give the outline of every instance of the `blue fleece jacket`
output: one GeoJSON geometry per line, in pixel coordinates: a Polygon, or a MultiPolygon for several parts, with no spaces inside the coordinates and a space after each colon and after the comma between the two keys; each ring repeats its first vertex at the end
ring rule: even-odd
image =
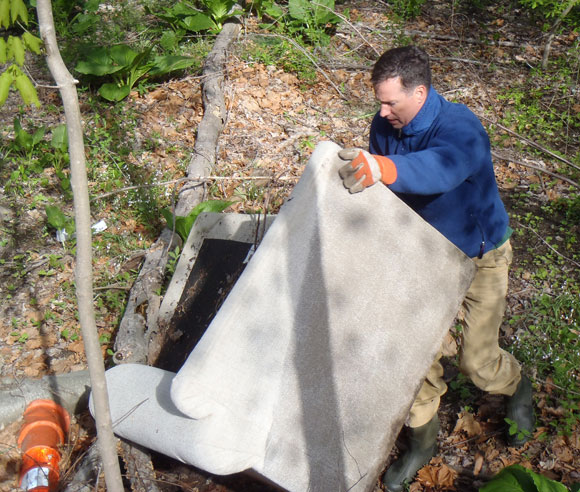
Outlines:
{"type": "Polygon", "coordinates": [[[387,156],[395,163],[397,170],[397,180],[388,187],[421,216],[468,256],[475,257],[496,247],[505,237],[508,226],[508,216],[500,198],[494,174],[488,135],[477,117],[465,105],[448,102],[431,87],[425,103],[413,120],[401,129],[396,129],[377,113],[372,122],[370,134],[370,153],[387,156]]]}

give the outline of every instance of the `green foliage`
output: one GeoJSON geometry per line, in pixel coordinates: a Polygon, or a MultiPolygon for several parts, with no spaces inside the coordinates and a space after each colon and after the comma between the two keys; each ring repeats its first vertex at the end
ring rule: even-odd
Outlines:
{"type": "Polygon", "coordinates": [[[21,185],[23,181],[28,180],[32,186],[32,179],[42,179],[33,177],[39,175],[46,168],[53,167],[60,184],[61,191],[69,198],[71,192],[70,181],[67,172],[69,159],[68,152],[68,139],[65,125],[59,125],[51,130],[51,137],[50,141],[45,138],[48,131],[46,127],[42,126],[28,132],[23,128],[20,119],[14,118],[14,138],[7,146],[7,151],[17,157],[19,162],[18,167],[11,174],[6,184],[9,189],[21,185]]]}
{"type": "Polygon", "coordinates": [[[568,492],[568,489],[562,484],[545,477],[519,465],[511,465],[502,470],[489,482],[483,487],[478,492],[568,492]]]}
{"type": "Polygon", "coordinates": [[[29,22],[29,17],[27,7],[22,0],[0,0],[0,26],[3,30],[0,39],[0,65],[8,65],[0,75],[0,107],[4,104],[9,94],[9,90],[13,86],[20,94],[23,101],[26,105],[40,105],[36,90],[30,79],[21,69],[24,64],[26,51],[30,51],[36,54],[41,54],[42,41],[25,29],[29,22]]]}
{"type": "Polygon", "coordinates": [[[113,82],[102,83],[98,91],[101,96],[110,101],[119,101],[127,97],[136,83],[147,74],[151,76],[161,76],[178,70],[182,70],[194,64],[195,60],[189,57],[170,55],[153,57],[151,48],[138,52],[125,45],[116,45],[109,48],[101,47],[93,47],[87,52],[82,60],[77,63],[75,70],[80,73],[97,77],[113,78],[113,82]]]}
{"type": "Polygon", "coordinates": [[[165,8],[162,12],[155,15],[166,22],[176,31],[180,33],[184,31],[195,32],[210,31],[216,33],[222,29],[224,22],[231,18],[241,15],[242,11],[238,9],[231,10],[236,4],[236,0],[202,0],[203,10],[194,8],[184,1],[179,2],[169,8],[165,8]]]}
{"type": "Polygon", "coordinates": [[[520,429],[518,425],[514,420],[505,417],[504,421],[508,424],[508,434],[511,436],[516,436],[519,441],[527,437],[531,437],[531,432],[526,429],[520,429]]]}
{"type": "MultiPolygon", "coordinates": [[[[566,412],[564,417],[553,423],[559,432],[568,434],[577,422],[579,417],[575,402],[579,401],[580,386],[579,382],[580,354],[580,338],[576,328],[580,325],[580,299],[578,293],[564,293],[554,296],[545,294],[533,300],[525,314],[512,318],[511,322],[526,326],[525,330],[517,339],[512,347],[512,352],[526,366],[535,368],[539,377],[543,379],[551,379],[562,394],[562,406],[566,412]]],[[[554,396],[559,393],[555,389],[554,396]]]]}
{"type": "Polygon", "coordinates": [[[257,39],[252,43],[245,44],[246,50],[242,55],[248,62],[260,62],[267,66],[270,65],[279,67],[287,72],[296,74],[301,81],[307,83],[314,83],[317,79],[316,72],[313,68],[313,64],[305,55],[305,54],[289,41],[280,37],[262,37],[257,39]]]}
{"type": "Polygon", "coordinates": [[[260,24],[262,28],[274,30],[288,35],[305,43],[315,45],[327,45],[330,40],[329,32],[340,22],[340,18],[334,13],[335,0],[320,0],[316,2],[312,2],[305,0],[289,0],[287,12],[273,1],[261,2],[259,9],[263,16],[269,22],[260,24]]]}
{"type": "MultiPolygon", "coordinates": [[[[570,60],[578,61],[580,54],[580,45],[577,43],[562,56],[552,61],[549,70],[543,71],[537,68],[530,70],[525,80],[513,82],[508,88],[496,97],[502,104],[494,109],[502,116],[501,124],[551,150],[565,149],[572,155],[576,154],[576,159],[580,159],[580,116],[570,103],[574,101],[578,67],[573,64],[570,60]]],[[[571,169],[566,169],[563,173],[568,173],[571,169]]],[[[526,151],[534,150],[527,146],[526,151]]],[[[510,137],[505,135],[504,140],[510,137]]],[[[518,146],[523,144],[516,142],[518,146]]]]}
{"type": "Polygon", "coordinates": [[[45,210],[47,218],[47,224],[57,231],[57,237],[64,243],[67,237],[72,236],[75,230],[75,226],[74,219],[65,215],[60,208],[53,206],[46,206],[45,210]]]}
{"type": "Polygon", "coordinates": [[[198,204],[186,217],[176,216],[168,209],[163,209],[162,213],[167,222],[167,227],[172,230],[175,226],[175,230],[179,235],[183,241],[186,241],[195,221],[201,212],[221,212],[234,202],[219,200],[209,200],[198,204]]]}
{"type": "MultiPolygon", "coordinates": [[[[533,11],[538,15],[546,19],[554,19],[560,16],[568,5],[570,0],[519,0],[519,3],[524,7],[533,11]]],[[[570,15],[568,21],[572,23],[577,27],[577,23],[580,19],[577,14],[576,16],[570,15]]]]}
{"type": "Polygon", "coordinates": [[[413,19],[417,17],[421,12],[421,8],[426,0],[393,0],[393,2],[389,2],[392,6],[394,13],[403,19],[413,19]]]}

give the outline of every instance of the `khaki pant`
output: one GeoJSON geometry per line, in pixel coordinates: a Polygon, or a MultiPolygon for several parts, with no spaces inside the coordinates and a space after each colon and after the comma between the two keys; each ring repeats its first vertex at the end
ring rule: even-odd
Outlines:
{"type": "MultiPolygon", "coordinates": [[[[475,276],[463,302],[464,315],[460,354],[460,370],[479,388],[493,394],[513,395],[520,380],[520,365],[513,356],[499,347],[498,339],[499,331],[505,311],[508,282],[508,271],[513,255],[509,239],[502,246],[487,253],[481,259],[473,258],[477,268],[475,276]]],[[[443,379],[443,368],[439,360],[440,354],[430,368],[425,381],[416,398],[409,415],[409,426],[416,427],[423,425],[431,420],[437,412],[441,396],[446,392],[447,386],[443,379]]]]}

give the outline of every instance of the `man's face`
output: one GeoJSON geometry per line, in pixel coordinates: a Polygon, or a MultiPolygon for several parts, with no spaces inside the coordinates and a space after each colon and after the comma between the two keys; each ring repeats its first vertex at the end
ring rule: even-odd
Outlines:
{"type": "Polygon", "coordinates": [[[374,89],[376,98],[380,103],[380,116],[387,119],[394,128],[399,129],[407,125],[417,114],[425,102],[427,94],[427,89],[424,85],[420,85],[410,90],[405,90],[400,81],[400,77],[396,77],[387,79],[375,85],[374,89]]]}

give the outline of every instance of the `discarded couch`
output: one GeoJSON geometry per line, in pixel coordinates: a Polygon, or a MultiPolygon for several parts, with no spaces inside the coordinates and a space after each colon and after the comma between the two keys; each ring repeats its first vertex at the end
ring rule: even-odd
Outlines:
{"type": "Polygon", "coordinates": [[[301,178],[207,330],[177,375],[152,367],[130,364],[117,366],[106,372],[115,432],[122,437],[215,474],[227,474],[251,469],[288,491],[367,491],[373,488],[412,403],[472,280],[473,262],[411,210],[384,186],[376,186],[352,196],[343,187],[337,171],[342,162],[335,156],[339,147],[330,141],[318,144],[301,178]]]}

